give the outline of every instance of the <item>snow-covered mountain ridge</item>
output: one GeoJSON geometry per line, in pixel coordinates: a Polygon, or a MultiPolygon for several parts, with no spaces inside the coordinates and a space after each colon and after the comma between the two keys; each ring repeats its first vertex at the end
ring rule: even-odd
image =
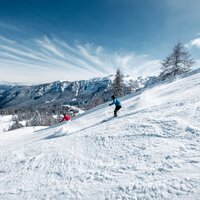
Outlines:
{"type": "Polygon", "coordinates": [[[175,80],[166,81],[160,84],[124,98],[118,118],[112,119],[113,108],[105,104],[85,113],[67,124],[58,125],[34,132],[29,127],[6,133],[0,133],[0,199],[94,199],[98,200],[105,199],[132,199],[153,200],[185,199],[200,200],[200,194],[200,124],[200,70],[180,76],[175,80]]]}
{"type": "MultiPolygon", "coordinates": [[[[25,108],[29,109],[34,108],[40,108],[44,107],[48,108],[59,105],[70,105],[85,109],[89,109],[107,101],[110,97],[112,92],[112,82],[115,76],[107,76],[109,77],[98,78],[94,78],[90,80],[84,80],[71,82],[67,81],[58,81],[51,83],[36,85],[14,85],[4,84],[0,85],[0,109],[16,109],[25,108]]],[[[144,79],[140,77],[136,81],[127,76],[124,77],[123,91],[124,95],[131,92],[144,87],[155,82],[157,78],[153,77],[149,77],[144,79]]]]}

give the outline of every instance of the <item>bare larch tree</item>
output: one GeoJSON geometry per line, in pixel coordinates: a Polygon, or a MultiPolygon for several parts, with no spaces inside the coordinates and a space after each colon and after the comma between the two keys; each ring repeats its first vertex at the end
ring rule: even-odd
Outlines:
{"type": "Polygon", "coordinates": [[[194,63],[194,61],[191,57],[190,53],[186,50],[185,49],[181,42],[178,42],[175,46],[172,53],[163,60],[161,69],[162,71],[159,76],[161,80],[164,80],[175,76],[186,72],[190,71],[191,67],[194,63]]]}

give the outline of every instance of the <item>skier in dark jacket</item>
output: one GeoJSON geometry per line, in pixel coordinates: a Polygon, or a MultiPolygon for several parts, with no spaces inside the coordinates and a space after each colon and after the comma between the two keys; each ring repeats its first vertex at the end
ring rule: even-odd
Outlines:
{"type": "Polygon", "coordinates": [[[121,103],[119,99],[113,95],[111,97],[113,101],[113,102],[108,105],[110,106],[115,104],[114,117],[117,117],[117,113],[121,108],[122,107],[121,103]]]}

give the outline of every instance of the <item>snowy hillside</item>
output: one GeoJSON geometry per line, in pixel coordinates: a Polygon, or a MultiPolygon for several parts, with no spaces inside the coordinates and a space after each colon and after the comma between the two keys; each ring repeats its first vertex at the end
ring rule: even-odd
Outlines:
{"type": "Polygon", "coordinates": [[[169,81],[143,91],[142,93],[128,98],[122,102],[123,106],[118,118],[112,119],[113,109],[106,104],[83,114],[69,123],[56,126],[33,132],[25,128],[5,133],[0,133],[0,199],[93,199],[97,200],[106,199],[138,199],[148,200],[155,199],[159,200],[164,199],[186,199],[196,200],[200,199],[200,72],[177,79],[173,83],[169,81]]]}
{"type": "Polygon", "coordinates": [[[10,115],[6,115],[8,116],[0,116],[0,133],[1,133],[8,130],[8,129],[12,122],[12,116],[10,115]]]}

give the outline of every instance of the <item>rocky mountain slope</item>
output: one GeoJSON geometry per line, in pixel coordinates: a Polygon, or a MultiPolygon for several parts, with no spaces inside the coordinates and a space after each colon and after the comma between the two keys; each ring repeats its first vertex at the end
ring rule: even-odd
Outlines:
{"type": "MultiPolygon", "coordinates": [[[[22,109],[39,109],[44,108],[51,109],[61,106],[59,105],[70,106],[75,106],[84,110],[86,110],[105,102],[109,100],[112,93],[112,82],[114,78],[112,75],[108,77],[100,78],[96,78],[89,80],[83,80],[71,82],[67,81],[58,81],[51,83],[36,85],[26,85],[4,84],[0,84],[0,109],[15,109],[13,110],[22,109]]],[[[124,95],[142,88],[152,84],[156,82],[156,77],[149,77],[145,79],[141,78],[141,77],[136,80],[126,76],[123,83],[123,93],[124,95]]]]}

